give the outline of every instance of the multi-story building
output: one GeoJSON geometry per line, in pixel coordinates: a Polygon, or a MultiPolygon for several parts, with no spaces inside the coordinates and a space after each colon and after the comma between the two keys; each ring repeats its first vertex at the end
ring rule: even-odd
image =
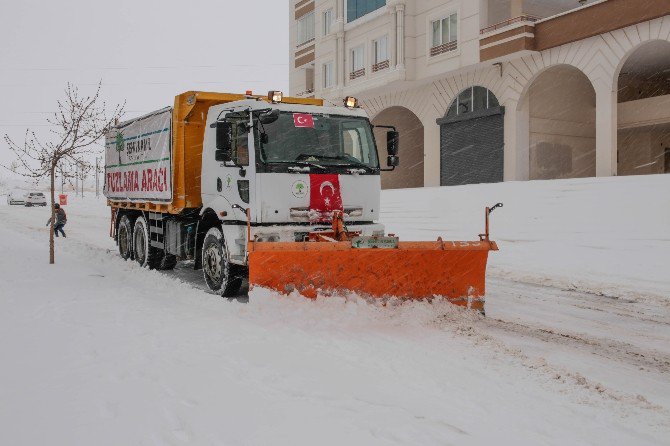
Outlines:
{"type": "Polygon", "coordinates": [[[517,180],[643,174],[670,172],[670,0],[290,0],[290,94],[300,96],[315,96],[339,103],[347,95],[357,96],[375,124],[392,124],[401,132],[401,168],[382,176],[383,187],[414,187],[517,180]]]}

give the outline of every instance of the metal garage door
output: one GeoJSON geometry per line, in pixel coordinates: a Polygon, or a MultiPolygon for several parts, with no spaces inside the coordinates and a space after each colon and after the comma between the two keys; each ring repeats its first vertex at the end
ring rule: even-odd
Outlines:
{"type": "Polygon", "coordinates": [[[442,186],[478,183],[489,183],[503,181],[504,125],[504,107],[495,107],[458,116],[440,119],[436,122],[440,125],[440,145],[441,157],[440,178],[442,186]]]}

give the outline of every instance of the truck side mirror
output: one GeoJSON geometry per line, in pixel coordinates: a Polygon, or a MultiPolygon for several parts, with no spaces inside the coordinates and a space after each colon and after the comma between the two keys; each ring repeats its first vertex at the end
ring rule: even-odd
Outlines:
{"type": "Polygon", "coordinates": [[[388,155],[397,157],[399,148],[399,132],[393,130],[387,132],[387,151],[388,155]]]}
{"type": "Polygon", "coordinates": [[[397,167],[399,164],[399,157],[394,155],[388,155],[387,159],[387,163],[388,167],[397,167]]]}

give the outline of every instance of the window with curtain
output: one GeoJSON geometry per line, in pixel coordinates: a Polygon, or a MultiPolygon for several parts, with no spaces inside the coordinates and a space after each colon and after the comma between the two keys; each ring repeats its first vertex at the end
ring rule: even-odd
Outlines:
{"type": "Polygon", "coordinates": [[[347,22],[351,22],[386,5],[386,0],[347,0],[347,22]]]}
{"type": "Polygon", "coordinates": [[[299,46],[310,41],[315,38],[315,21],[314,12],[311,12],[298,19],[297,24],[297,42],[299,46]]]}
{"type": "Polygon", "coordinates": [[[351,66],[350,79],[352,80],[365,75],[365,70],[364,63],[365,65],[364,49],[364,45],[362,45],[351,49],[350,53],[351,59],[351,66]]]}
{"type": "Polygon", "coordinates": [[[388,44],[388,39],[386,35],[380,38],[373,41],[373,59],[372,72],[380,71],[389,67],[388,44]]]}
{"type": "Polygon", "coordinates": [[[450,15],[439,20],[436,20],[431,23],[432,38],[431,51],[431,56],[432,56],[457,49],[458,32],[458,21],[457,12],[450,15]]]}
{"type": "Polygon", "coordinates": [[[323,35],[325,36],[331,33],[331,31],[333,20],[333,9],[331,8],[324,11],[323,16],[323,35]]]}
{"type": "Polygon", "coordinates": [[[328,62],[323,65],[323,88],[329,88],[333,86],[334,84],[334,77],[333,62],[331,61],[332,62],[328,62]]]}
{"type": "Polygon", "coordinates": [[[351,49],[352,71],[356,71],[364,68],[364,47],[362,46],[351,49]]]}

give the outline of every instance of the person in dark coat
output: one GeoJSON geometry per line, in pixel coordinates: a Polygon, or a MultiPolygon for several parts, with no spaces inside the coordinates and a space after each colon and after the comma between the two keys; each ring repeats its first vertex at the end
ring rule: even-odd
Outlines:
{"type": "MultiPolygon", "coordinates": [[[[54,232],[56,237],[60,236],[59,235],[59,230],[63,237],[67,237],[63,229],[63,228],[67,221],[66,212],[65,214],[64,208],[63,210],[57,202],[54,206],[55,212],[55,216],[56,220],[54,226],[54,232]]],[[[49,219],[46,225],[48,227],[51,223],[51,219],[49,219]]]]}

